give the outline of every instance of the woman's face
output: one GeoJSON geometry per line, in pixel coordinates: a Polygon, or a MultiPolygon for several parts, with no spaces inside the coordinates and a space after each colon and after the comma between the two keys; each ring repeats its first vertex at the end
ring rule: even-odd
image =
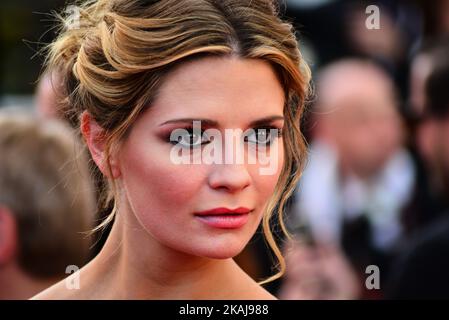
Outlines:
{"type": "Polygon", "coordinates": [[[273,192],[283,166],[284,152],[282,137],[263,135],[270,132],[256,128],[283,128],[284,92],[271,66],[262,60],[215,57],[208,57],[184,63],[168,75],[155,102],[138,118],[122,146],[118,158],[119,176],[126,200],[137,219],[150,236],[164,246],[189,254],[212,258],[228,258],[237,255],[251,238],[260,222],[266,204],[273,192]],[[193,119],[201,120],[201,130],[217,129],[209,132],[222,134],[222,139],[210,139],[210,135],[195,135],[192,131],[193,119]],[[248,214],[244,208],[240,214],[231,213],[225,214],[219,210],[213,213],[203,212],[218,208],[236,209],[242,207],[251,210],[248,214]],[[270,166],[266,162],[262,164],[258,154],[265,142],[265,162],[268,157],[273,169],[264,172],[259,169],[270,166]],[[175,158],[176,150],[181,150],[190,162],[179,163],[175,158]],[[186,129],[177,141],[170,141],[170,135],[177,129],[186,129]],[[215,161],[203,161],[206,152],[215,156],[215,161]],[[239,162],[236,156],[237,152],[244,152],[244,161],[239,162]],[[236,139],[227,139],[225,130],[235,135],[236,139]],[[246,137],[239,134],[243,131],[250,132],[246,137]],[[255,129],[254,134],[246,129],[255,129]]]}

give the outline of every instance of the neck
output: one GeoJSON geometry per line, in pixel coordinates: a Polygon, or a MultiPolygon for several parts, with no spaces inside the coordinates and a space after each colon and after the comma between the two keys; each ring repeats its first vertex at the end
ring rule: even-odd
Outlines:
{"type": "Polygon", "coordinates": [[[232,259],[218,260],[195,256],[174,250],[165,246],[152,237],[139,223],[131,212],[120,212],[116,216],[111,232],[101,252],[93,261],[95,273],[93,284],[97,293],[105,292],[109,294],[107,298],[132,299],[198,299],[223,298],[230,294],[231,287],[237,287],[237,283],[231,283],[236,274],[243,276],[243,272],[232,259]]]}

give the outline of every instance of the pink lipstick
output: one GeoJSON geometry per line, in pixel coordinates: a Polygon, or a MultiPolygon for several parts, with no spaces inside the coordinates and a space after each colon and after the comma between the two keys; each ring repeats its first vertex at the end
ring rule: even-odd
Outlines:
{"type": "Polygon", "coordinates": [[[241,227],[247,222],[249,218],[249,214],[252,210],[244,207],[240,207],[235,209],[230,209],[223,207],[208,210],[199,212],[195,212],[195,217],[206,224],[212,227],[223,229],[236,229],[241,227]]]}

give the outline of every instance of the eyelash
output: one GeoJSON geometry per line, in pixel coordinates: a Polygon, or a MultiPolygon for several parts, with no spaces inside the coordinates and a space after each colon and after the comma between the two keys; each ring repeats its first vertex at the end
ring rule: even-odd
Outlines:
{"type": "MultiPolygon", "coordinates": [[[[267,130],[270,137],[270,138],[269,142],[264,145],[269,147],[272,143],[273,143],[276,138],[279,138],[283,136],[283,128],[281,128],[274,126],[260,126],[262,127],[252,128],[255,132],[256,134],[261,130],[267,130]],[[270,130],[273,130],[271,129],[275,129],[277,130],[277,134],[272,136],[270,130]]],[[[180,142],[178,141],[174,141],[170,140],[170,136],[169,135],[166,139],[168,143],[173,144],[171,145],[176,145],[180,142]]],[[[192,136],[193,132],[193,126],[188,126],[181,129],[187,130],[192,136]]],[[[190,148],[197,148],[202,145],[210,143],[212,141],[208,141],[204,143],[202,143],[199,145],[190,145],[190,148]]],[[[205,130],[201,130],[201,137],[203,137],[205,130]]],[[[246,135],[244,139],[245,142],[249,142],[246,135]]],[[[262,145],[262,143],[254,143],[258,146],[262,145]]]]}
{"type": "MultiPolygon", "coordinates": [[[[276,138],[278,138],[282,137],[282,128],[280,128],[272,126],[265,126],[263,127],[253,128],[253,129],[256,133],[256,135],[259,131],[260,130],[264,130],[269,133],[268,134],[270,138],[269,142],[264,144],[265,146],[269,146],[273,143],[276,138]],[[271,133],[272,128],[277,130],[277,134],[272,136],[271,133]]],[[[257,146],[262,145],[258,143],[257,143],[256,142],[257,146]]],[[[246,140],[245,140],[245,141],[249,142],[246,140]]]]}

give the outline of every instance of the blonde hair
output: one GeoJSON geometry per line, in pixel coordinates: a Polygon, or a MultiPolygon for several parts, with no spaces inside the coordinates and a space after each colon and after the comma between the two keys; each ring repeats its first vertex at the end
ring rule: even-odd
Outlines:
{"type": "Polygon", "coordinates": [[[67,265],[83,266],[88,260],[90,240],[83,234],[93,226],[95,209],[95,200],[85,156],[77,147],[76,136],[68,126],[55,120],[39,120],[24,111],[14,111],[10,110],[0,112],[0,205],[6,206],[12,213],[17,224],[19,249],[18,258],[19,263],[26,272],[37,277],[64,277],[67,265]],[[77,163],[74,157],[80,157],[84,162],[77,163]]]}
{"type": "MultiPolygon", "coordinates": [[[[165,76],[178,64],[190,59],[195,59],[205,56],[233,55],[244,58],[261,59],[270,63],[276,71],[285,92],[286,102],[284,109],[286,124],[284,143],[286,152],[285,163],[273,195],[269,202],[262,222],[266,240],[279,261],[279,272],[267,279],[263,283],[279,278],[285,270],[285,262],[271,232],[270,220],[277,209],[282,230],[288,235],[283,222],[283,211],[287,200],[291,195],[302,171],[306,151],[303,137],[300,130],[300,122],[308,92],[310,72],[301,55],[292,25],[281,20],[274,1],[264,0],[173,0],[153,1],[131,0],[101,0],[84,2],[77,7],[78,20],[75,28],[67,22],[73,22],[73,16],[61,16],[62,29],[58,37],[49,47],[47,69],[57,72],[62,81],[62,92],[61,107],[72,122],[78,127],[80,114],[86,109],[93,118],[107,132],[106,157],[110,155],[144,108],[151,105],[165,76]]],[[[114,199],[114,207],[110,215],[95,230],[100,228],[112,221],[117,205],[114,181],[108,181],[104,205],[114,199]]]]}

